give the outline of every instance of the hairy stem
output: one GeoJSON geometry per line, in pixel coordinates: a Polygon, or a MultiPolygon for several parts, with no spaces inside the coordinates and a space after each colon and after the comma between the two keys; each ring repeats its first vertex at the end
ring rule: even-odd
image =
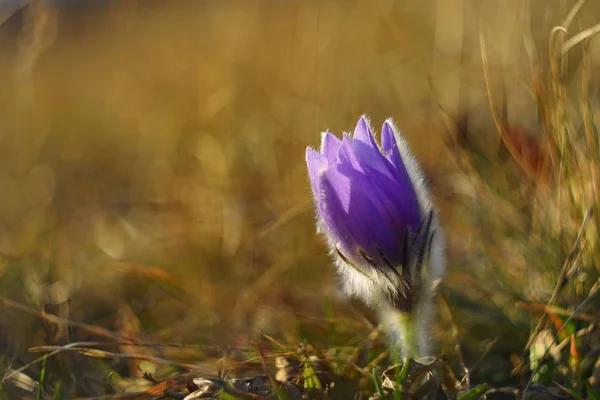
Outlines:
{"type": "Polygon", "coordinates": [[[391,308],[384,311],[382,316],[384,324],[390,337],[390,353],[392,357],[398,361],[417,358],[423,356],[420,350],[416,316],[411,312],[401,311],[391,308]]]}
{"type": "Polygon", "coordinates": [[[419,356],[419,350],[416,330],[415,317],[413,313],[404,312],[398,311],[396,316],[399,326],[401,334],[400,338],[400,342],[402,350],[402,359],[413,359],[419,356]]]}

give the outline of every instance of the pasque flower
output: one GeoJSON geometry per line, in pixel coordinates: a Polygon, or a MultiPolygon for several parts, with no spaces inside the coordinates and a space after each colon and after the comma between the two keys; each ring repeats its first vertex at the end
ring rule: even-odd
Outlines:
{"type": "Polygon", "coordinates": [[[403,357],[427,356],[429,345],[429,323],[431,318],[432,290],[445,271],[444,238],[424,177],[406,142],[391,120],[385,121],[381,133],[381,146],[377,144],[367,118],[362,116],[352,135],[344,133],[342,140],[329,132],[323,134],[320,152],[308,147],[306,154],[309,178],[316,205],[318,230],[326,237],[346,292],[350,295],[359,297],[378,310],[385,325],[389,328],[393,345],[400,350],[403,357]]]}

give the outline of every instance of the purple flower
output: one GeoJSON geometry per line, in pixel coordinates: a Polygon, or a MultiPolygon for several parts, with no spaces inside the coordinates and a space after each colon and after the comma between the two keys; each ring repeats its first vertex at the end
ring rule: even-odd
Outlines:
{"type": "MultiPolygon", "coordinates": [[[[384,123],[381,133],[381,147],[377,143],[364,115],[359,121],[352,136],[344,134],[342,140],[328,132],[323,134],[320,152],[310,148],[305,152],[311,186],[315,199],[319,231],[327,237],[339,271],[344,279],[344,286],[351,295],[357,295],[372,305],[387,306],[410,313],[420,300],[423,275],[423,265],[429,261],[432,243],[437,229],[437,217],[421,172],[405,141],[389,119],[384,123]]],[[[429,274],[439,277],[440,273],[429,274]]]]}

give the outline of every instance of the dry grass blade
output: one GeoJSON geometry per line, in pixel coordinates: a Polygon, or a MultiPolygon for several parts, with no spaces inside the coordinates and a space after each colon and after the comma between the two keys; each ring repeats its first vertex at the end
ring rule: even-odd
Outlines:
{"type": "Polygon", "coordinates": [[[479,37],[482,65],[490,109],[494,123],[500,135],[500,136],[514,160],[519,160],[518,154],[516,153],[516,149],[512,146],[512,142],[507,139],[506,134],[498,108],[492,94],[491,83],[485,38],[483,31],[482,23],[480,21],[479,32],[479,37]]]}
{"type": "Polygon", "coordinates": [[[590,154],[589,155],[592,160],[589,167],[592,180],[594,199],[594,203],[597,203],[600,198],[600,180],[596,148],[598,141],[596,133],[596,128],[592,111],[590,105],[590,100],[591,96],[590,89],[590,77],[591,65],[589,43],[588,41],[583,47],[581,82],[581,98],[580,103],[581,113],[583,121],[586,140],[586,146],[590,154]]]}
{"type": "MultiPolygon", "coordinates": [[[[564,329],[573,318],[573,315],[577,314],[582,308],[600,292],[600,285],[597,285],[593,291],[577,306],[568,318],[564,321],[562,326],[557,331],[552,341],[552,344],[556,343],[562,330],[564,329]]],[[[528,391],[531,386],[533,379],[535,375],[543,363],[539,362],[535,370],[531,374],[527,384],[523,392],[522,398],[525,399],[528,391]]],[[[546,358],[552,347],[553,346],[548,346],[548,347],[541,358],[542,360],[546,358]]],[[[569,339],[565,339],[565,343],[569,339]]]]}
{"type": "MultiPolygon", "coordinates": [[[[578,234],[574,243],[569,253],[566,258],[562,268],[561,273],[557,282],[553,293],[547,304],[549,306],[556,301],[559,293],[562,288],[566,278],[569,267],[574,257],[578,255],[581,250],[581,241],[590,221],[591,217],[593,213],[591,208],[588,208],[585,215],[580,227],[578,234]]],[[[540,320],[543,320],[545,316],[541,316],[540,320]]]]}
{"type": "Polygon", "coordinates": [[[64,324],[76,328],[81,329],[89,333],[102,337],[117,341],[120,341],[130,343],[135,343],[134,339],[121,335],[117,333],[101,327],[84,323],[72,321],[49,314],[41,312],[4,297],[0,297],[0,306],[14,308],[32,315],[49,322],[57,324],[64,324]]]}
{"type": "Polygon", "coordinates": [[[89,346],[94,344],[96,342],[74,342],[76,343],[71,343],[42,356],[11,372],[2,378],[2,383],[11,379],[16,375],[21,373],[34,365],[39,363],[44,361],[43,360],[53,356],[63,351],[68,348],[74,348],[80,346],[89,346]]]}
{"type": "Polygon", "coordinates": [[[562,28],[566,31],[568,30],[572,22],[583,6],[586,2],[586,0],[579,0],[571,9],[561,25],[562,28]]]}
{"type": "Polygon", "coordinates": [[[572,48],[581,42],[592,37],[600,32],[600,23],[579,33],[575,35],[563,43],[561,50],[562,55],[565,55],[572,48]]]}
{"type": "Polygon", "coordinates": [[[9,374],[2,379],[2,383],[9,383],[14,386],[27,392],[31,393],[35,393],[38,389],[40,387],[39,383],[27,375],[19,371],[8,369],[9,374]]]}
{"type": "Polygon", "coordinates": [[[530,72],[532,77],[535,77],[539,68],[539,59],[534,39],[531,33],[531,30],[526,28],[527,23],[531,20],[531,2],[526,0],[523,4],[521,15],[522,22],[520,23],[523,25],[522,34],[523,43],[527,56],[527,57],[530,62],[530,72]]]}
{"type": "Polygon", "coordinates": [[[155,395],[144,392],[137,392],[135,393],[129,393],[113,395],[101,396],[91,397],[79,398],[76,400],[152,400],[156,398],[155,395]]]}
{"type": "Polygon", "coordinates": [[[526,175],[533,180],[538,179],[544,175],[543,171],[547,165],[548,160],[545,159],[540,151],[539,146],[529,143],[524,134],[518,130],[510,128],[503,119],[500,113],[492,92],[492,85],[487,54],[485,38],[481,24],[480,25],[479,36],[481,57],[488,102],[493,121],[502,141],[509,153],[512,159],[526,175]]]}
{"type": "MultiPolygon", "coordinates": [[[[515,305],[517,307],[529,310],[539,312],[544,312],[548,314],[552,314],[564,316],[568,316],[572,314],[569,311],[562,308],[545,304],[534,303],[516,302],[515,305]]],[[[600,321],[600,317],[592,315],[586,314],[574,314],[573,317],[575,319],[592,322],[600,321]]]]}
{"type": "Polygon", "coordinates": [[[169,365],[190,370],[204,373],[208,375],[214,375],[213,373],[198,366],[193,364],[181,363],[153,356],[143,354],[125,353],[116,353],[92,348],[71,346],[68,345],[64,346],[41,346],[29,349],[32,352],[52,352],[53,355],[56,352],[75,352],[87,356],[97,358],[113,358],[132,359],[148,361],[153,363],[160,364],[169,365]]]}
{"type": "Polygon", "coordinates": [[[107,265],[107,267],[117,272],[126,273],[133,273],[137,275],[161,281],[171,284],[176,285],[179,283],[174,276],[168,272],[160,268],[154,267],[149,265],[125,263],[126,262],[114,262],[107,265]]]}
{"type": "Polygon", "coordinates": [[[309,211],[312,205],[312,201],[309,199],[291,208],[280,215],[268,226],[262,230],[257,234],[258,238],[262,239],[266,237],[273,232],[278,230],[288,222],[293,219],[305,212],[309,211]]]}
{"type": "Polygon", "coordinates": [[[460,333],[457,326],[452,308],[449,302],[448,298],[444,293],[440,293],[439,298],[446,308],[451,321],[453,336],[455,344],[455,351],[464,374],[461,384],[461,386],[463,381],[465,382],[467,391],[471,389],[470,369],[466,365],[460,343],[460,333]]]}
{"type": "Polygon", "coordinates": [[[17,13],[27,6],[26,2],[13,2],[10,4],[2,4],[5,2],[0,2],[2,8],[0,11],[0,28],[6,22],[15,14],[17,13]]]}
{"type": "MultiPolygon", "coordinates": [[[[550,307],[556,300],[563,286],[573,259],[581,252],[581,241],[586,230],[592,215],[592,211],[590,207],[586,213],[581,225],[576,239],[572,247],[563,264],[560,275],[555,286],[553,293],[547,303],[547,307],[550,307]]],[[[545,308],[543,313],[539,320],[526,345],[519,364],[513,371],[514,374],[519,374],[525,364],[525,353],[529,350],[535,339],[541,330],[548,314],[548,308],[545,308]]],[[[574,313],[570,313],[570,318],[572,318],[574,313]]]]}

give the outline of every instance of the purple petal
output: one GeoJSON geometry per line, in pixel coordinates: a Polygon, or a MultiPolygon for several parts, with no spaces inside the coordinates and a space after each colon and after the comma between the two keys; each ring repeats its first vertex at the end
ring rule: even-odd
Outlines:
{"type": "Polygon", "coordinates": [[[393,165],[381,152],[368,125],[368,120],[363,115],[356,126],[352,142],[356,158],[362,163],[367,164],[377,171],[390,177],[401,178],[397,174],[393,165]]]}
{"type": "Polygon", "coordinates": [[[400,154],[395,134],[395,128],[390,121],[386,121],[383,125],[382,130],[382,147],[384,152],[387,157],[398,170],[406,170],[400,154]]]}
{"type": "Polygon", "coordinates": [[[417,230],[421,222],[421,215],[418,200],[414,189],[408,177],[403,181],[398,181],[391,179],[387,176],[371,169],[367,165],[366,170],[366,174],[372,183],[373,189],[379,198],[382,205],[386,210],[389,217],[393,224],[397,228],[396,232],[398,236],[403,236],[404,227],[408,227],[414,232],[417,230]]]}
{"type": "Polygon", "coordinates": [[[322,174],[319,183],[323,191],[325,203],[320,211],[327,226],[340,243],[341,247],[353,257],[358,257],[358,247],[362,248],[372,259],[379,259],[381,251],[391,260],[400,262],[401,253],[401,241],[404,225],[396,226],[386,207],[378,195],[381,191],[374,187],[371,180],[360,171],[349,169],[350,165],[345,163],[343,171],[335,168],[330,168],[322,174]]]}
{"type": "Polygon", "coordinates": [[[306,160],[309,178],[314,197],[319,202],[318,193],[318,176],[323,170],[327,169],[328,163],[326,159],[319,153],[311,148],[306,148],[306,160]]]}
{"type": "Polygon", "coordinates": [[[382,147],[387,157],[393,164],[398,174],[399,182],[403,183],[402,197],[403,201],[401,203],[408,210],[412,210],[418,214],[420,214],[419,208],[418,201],[414,188],[400,153],[398,143],[396,137],[396,130],[391,121],[387,120],[382,127],[382,147]]]}
{"type": "Polygon", "coordinates": [[[352,169],[362,171],[362,167],[361,164],[356,156],[354,149],[353,141],[347,133],[344,133],[342,141],[338,151],[338,157],[337,164],[342,164],[346,163],[350,165],[352,169]]]}
{"type": "Polygon", "coordinates": [[[332,185],[331,178],[325,178],[327,172],[323,171],[318,178],[318,188],[317,203],[318,213],[322,220],[330,236],[345,252],[350,253],[353,247],[352,243],[356,243],[356,239],[346,224],[348,218],[347,207],[344,207],[340,198],[345,196],[348,203],[349,195],[349,181],[344,184],[339,178],[336,186],[332,185]],[[347,191],[343,186],[348,186],[347,191]]]}
{"type": "Polygon", "coordinates": [[[353,140],[360,142],[375,150],[379,151],[372,132],[370,128],[368,119],[363,115],[359,120],[354,131],[353,140]]]}
{"type": "MultiPolygon", "coordinates": [[[[371,197],[371,202],[378,206],[380,202],[378,197],[377,188],[373,187],[372,183],[368,176],[366,175],[362,165],[354,153],[354,148],[347,134],[344,138],[340,147],[338,155],[338,162],[332,167],[337,172],[351,181],[358,182],[361,191],[367,196],[371,197]]],[[[347,202],[349,203],[350,199],[348,198],[347,202]]]]}
{"type": "Polygon", "coordinates": [[[373,148],[368,145],[366,145],[362,142],[354,140],[352,144],[354,154],[356,158],[362,166],[368,166],[372,169],[391,178],[395,177],[396,173],[395,169],[389,160],[382,154],[378,148],[373,148]]]}
{"type": "Polygon", "coordinates": [[[358,250],[364,251],[375,263],[381,263],[381,253],[393,264],[402,262],[402,245],[406,228],[416,232],[421,222],[419,202],[409,175],[405,167],[399,148],[405,143],[398,143],[395,129],[390,121],[386,121],[382,130],[381,150],[376,143],[367,119],[363,116],[359,121],[352,136],[344,134],[342,140],[328,132],[322,134],[321,153],[308,148],[306,157],[310,180],[319,216],[330,237],[350,259],[360,265],[366,263],[358,250]]]}
{"type": "Polygon", "coordinates": [[[407,225],[414,230],[418,228],[420,221],[420,214],[418,202],[411,182],[405,170],[397,171],[389,171],[393,167],[378,150],[367,159],[357,156],[356,152],[365,147],[362,143],[358,144],[359,148],[357,150],[357,142],[351,143],[349,137],[345,135],[339,150],[338,161],[334,168],[351,179],[360,180],[361,189],[366,195],[371,197],[371,202],[378,207],[391,223],[394,230],[399,237],[403,235],[404,229],[407,225]]]}
{"type": "Polygon", "coordinates": [[[338,150],[342,142],[338,137],[329,132],[322,133],[321,150],[321,154],[330,162],[334,162],[337,157],[338,150]]]}
{"type": "Polygon", "coordinates": [[[349,135],[345,133],[341,144],[339,148],[338,156],[339,158],[338,162],[347,162],[351,164],[354,169],[365,172],[363,167],[369,166],[371,170],[375,170],[387,175],[391,178],[395,176],[395,172],[390,162],[383,156],[378,148],[367,145],[361,141],[357,141],[355,137],[351,139],[349,135]]]}

